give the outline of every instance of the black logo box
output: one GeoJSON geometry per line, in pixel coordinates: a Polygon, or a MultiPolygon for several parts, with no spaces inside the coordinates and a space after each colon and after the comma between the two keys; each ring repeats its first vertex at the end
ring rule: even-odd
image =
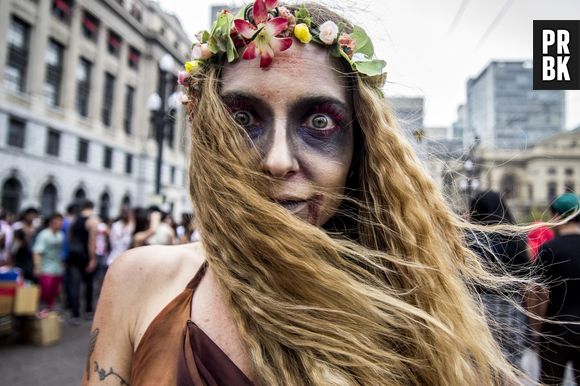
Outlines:
{"type": "MultiPolygon", "coordinates": [[[[536,90],[580,90],[580,20],[533,20],[533,88],[536,90]],[[570,38],[568,45],[570,58],[567,64],[570,80],[562,80],[542,81],[543,41],[542,31],[548,29],[555,31],[560,30],[564,30],[568,31],[570,38]]],[[[558,59],[557,42],[548,47],[548,55],[558,59]]]]}

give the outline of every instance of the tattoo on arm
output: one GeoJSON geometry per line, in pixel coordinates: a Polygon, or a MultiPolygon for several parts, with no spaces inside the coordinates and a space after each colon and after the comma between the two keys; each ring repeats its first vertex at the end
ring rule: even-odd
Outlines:
{"type": "Polygon", "coordinates": [[[110,367],[108,372],[104,369],[99,366],[98,362],[95,361],[94,364],[95,365],[94,372],[97,372],[99,376],[99,381],[103,381],[108,377],[112,375],[118,378],[120,386],[130,386],[130,384],[121,376],[117,373],[110,367]]]}
{"type": "Polygon", "coordinates": [[[97,338],[100,331],[97,327],[91,334],[89,342],[89,346],[87,358],[86,363],[86,376],[87,380],[90,380],[90,367],[91,357],[95,348],[97,338]]]}

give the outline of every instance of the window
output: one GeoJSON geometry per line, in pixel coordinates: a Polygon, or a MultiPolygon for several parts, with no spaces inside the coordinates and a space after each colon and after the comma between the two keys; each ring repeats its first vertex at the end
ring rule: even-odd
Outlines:
{"type": "Polygon", "coordinates": [[[109,170],[112,169],[112,161],[113,149],[110,147],[105,147],[104,150],[103,166],[104,168],[109,170]]]}
{"type": "Polygon", "coordinates": [[[77,157],[77,161],[80,163],[88,163],[89,149],[89,141],[88,141],[84,139],[79,139],[78,144],[77,157]]]}
{"type": "Polygon", "coordinates": [[[19,19],[13,17],[10,24],[7,36],[7,59],[5,71],[5,84],[8,89],[15,92],[24,92],[26,84],[26,74],[27,70],[30,32],[30,26],[19,19]]]}
{"type": "Polygon", "coordinates": [[[63,68],[63,58],[64,46],[54,40],[50,39],[48,45],[45,58],[46,64],[46,77],[44,87],[44,94],[47,104],[54,106],[58,106],[59,104],[61,89],[61,84],[63,68]]]}
{"type": "Polygon", "coordinates": [[[57,203],[58,197],[58,193],[57,189],[53,183],[49,182],[43,189],[41,195],[41,215],[45,218],[47,218],[56,212],[57,203]]]}
{"type": "Polygon", "coordinates": [[[105,81],[103,97],[102,116],[102,121],[106,126],[110,126],[112,121],[112,111],[114,100],[114,95],[115,77],[111,74],[107,72],[105,75],[105,81]]]}
{"type": "Polygon", "coordinates": [[[2,187],[1,205],[7,213],[17,214],[20,210],[21,203],[23,194],[23,188],[21,183],[18,179],[14,177],[9,177],[4,183],[2,187]]]}
{"type": "Polygon", "coordinates": [[[9,123],[7,143],[10,146],[20,148],[24,148],[25,144],[26,125],[25,121],[17,118],[11,117],[9,123]]]}
{"type": "Polygon", "coordinates": [[[77,71],[76,75],[77,81],[77,89],[76,108],[78,113],[82,116],[87,117],[88,115],[88,111],[90,91],[90,86],[91,70],[92,64],[87,60],[81,57],[77,66],[77,71]]]}
{"type": "Polygon", "coordinates": [[[99,213],[99,217],[104,221],[108,221],[109,217],[110,210],[111,200],[109,193],[105,192],[103,192],[100,197],[99,213]]]}
{"type": "Polygon", "coordinates": [[[52,7],[52,14],[58,19],[64,22],[70,22],[71,10],[72,0],[54,0],[52,7]]]}
{"type": "Polygon", "coordinates": [[[566,168],[565,170],[565,174],[566,176],[570,176],[574,175],[574,169],[572,168],[566,168]]]}
{"type": "Polygon", "coordinates": [[[551,167],[549,169],[548,167],[547,174],[550,175],[556,175],[556,168],[552,167],[551,167]]]}
{"type": "Polygon", "coordinates": [[[547,199],[550,204],[556,197],[557,195],[557,184],[554,182],[549,182],[547,186],[547,199]]]}
{"type": "Polygon", "coordinates": [[[61,133],[58,131],[53,129],[49,129],[48,134],[46,145],[46,154],[58,157],[59,156],[60,146],[61,133]]]}
{"type": "Polygon", "coordinates": [[[130,154],[126,154],[125,163],[125,173],[129,175],[132,174],[133,170],[133,156],[130,154]]]}
{"type": "Polygon", "coordinates": [[[135,91],[134,87],[127,85],[126,89],[125,100],[124,129],[126,134],[131,134],[132,130],[132,119],[133,115],[134,99],[135,91]]]}
{"type": "Polygon", "coordinates": [[[170,182],[173,186],[175,183],[176,170],[175,166],[170,166],[170,182]]]}
{"type": "Polygon", "coordinates": [[[82,21],[82,32],[84,36],[88,39],[93,41],[97,41],[98,37],[98,33],[100,22],[95,16],[85,11],[82,21]]]}
{"type": "Polygon", "coordinates": [[[570,181],[566,181],[564,185],[564,189],[566,193],[575,193],[575,186],[574,182],[570,181]]]}
{"type": "Polygon", "coordinates": [[[112,55],[117,56],[119,55],[122,41],[122,38],[118,34],[111,30],[108,31],[107,48],[108,52],[112,55]]]}
{"type": "Polygon", "coordinates": [[[128,59],[128,64],[130,68],[134,69],[138,69],[140,58],[140,52],[136,48],[132,47],[129,48],[128,59]]]}

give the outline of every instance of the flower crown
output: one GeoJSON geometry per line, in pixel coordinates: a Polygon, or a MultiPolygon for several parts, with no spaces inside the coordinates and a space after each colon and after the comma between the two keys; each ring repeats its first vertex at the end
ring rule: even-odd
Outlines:
{"type": "Polygon", "coordinates": [[[243,7],[235,17],[227,9],[219,12],[216,20],[209,31],[202,31],[196,35],[198,42],[193,45],[191,60],[185,63],[185,71],[180,71],[178,80],[181,85],[187,85],[191,75],[203,69],[206,64],[212,61],[221,61],[225,58],[229,63],[239,59],[238,48],[245,47],[241,56],[245,61],[260,57],[260,68],[269,68],[275,54],[287,50],[293,43],[292,35],[304,45],[313,42],[329,47],[333,56],[344,58],[355,72],[368,76],[381,75],[386,64],[385,61],[373,59],[374,48],[370,39],[362,28],[354,26],[351,32],[347,34],[345,25],[338,25],[330,19],[319,25],[315,25],[307,8],[302,6],[293,12],[284,6],[278,7],[278,0],[255,0],[253,4],[243,7]]]}

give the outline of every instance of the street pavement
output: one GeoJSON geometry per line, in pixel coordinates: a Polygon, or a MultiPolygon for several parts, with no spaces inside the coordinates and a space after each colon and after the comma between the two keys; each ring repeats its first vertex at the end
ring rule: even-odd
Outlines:
{"type": "Polygon", "coordinates": [[[61,341],[51,346],[41,347],[16,342],[14,338],[0,338],[0,385],[23,386],[57,386],[80,385],[81,381],[82,371],[86,358],[91,325],[91,321],[82,320],[78,326],[72,326],[65,322],[61,322],[61,341]]]}

